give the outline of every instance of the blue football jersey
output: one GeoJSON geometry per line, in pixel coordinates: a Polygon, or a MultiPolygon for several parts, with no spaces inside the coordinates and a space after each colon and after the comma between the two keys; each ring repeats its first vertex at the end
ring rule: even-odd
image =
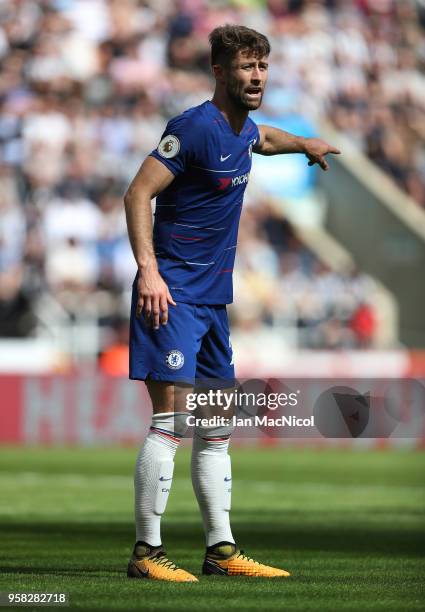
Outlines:
{"type": "Polygon", "coordinates": [[[164,164],[175,176],[173,182],[157,197],[153,235],[154,246],[160,272],[175,300],[192,304],[227,304],[233,301],[232,275],[235,257],[239,222],[244,194],[249,178],[252,160],[252,148],[259,139],[259,132],[255,123],[248,117],[239,135],[235,132],[216,106],[209,100],[200,105],[189,109],[177,117],[170,120],[158,146],[151,155],[164,164]]]}

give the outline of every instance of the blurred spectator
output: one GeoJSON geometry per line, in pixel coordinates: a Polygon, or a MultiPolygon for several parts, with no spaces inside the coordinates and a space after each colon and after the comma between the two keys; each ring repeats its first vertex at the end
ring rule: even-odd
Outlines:
{"type": "Polygon", "coordinates": [[[103,373],[112,376],[127,376],[128,372],[129,356],[129,328],[128,321],[118,318],[113,322],[112,333],[106,347],[99,356],[99,367],[103,373]]]}
{"type": "Polygon", "coordinates": [[[22,265],[16,264],[6,270],[0,271],[0,337],[25,337],[31,334],[35,328],[36,322],[32,310],[30,298],[25,291],[23,284],[24,271],[22,265]]]}
{"type": "MultiPolygon", "coordinates": [[[[231,3],[187,0],[3,0],[0,4],[0,169],[2,185],[0,196],[0,309],[4,314],[1,335],[33,334],[36,322],[30,310],[43,291],[53,295],[73,318],[84,312],[99,320],[102,344],[110,342],[111,324],[128,310],[128,296],[135,267],[127,240],[122,195],[145,155],[156,146],[167,118],[208,98],[212,91],[207,33],[224,22],[240,22],[263,31],[271,38],[273,57],[270,67],[269,100],[277,96],[279,112],[299,112],[314,120],[329,119],[420,204],[425,207],[425,152],[424,3],[420,0],[235,0],[231,3]]],[[[295,236],[287,222],[262,199],[246,207],[241,226],[235,283],[238,300],[232,310],[233,324],[245,328],[295,325],[301,346],[318,347],[367,346],[373,343],[374,325],[370,285],[364,278],[343,278],[324,268],[295,236]]]]}

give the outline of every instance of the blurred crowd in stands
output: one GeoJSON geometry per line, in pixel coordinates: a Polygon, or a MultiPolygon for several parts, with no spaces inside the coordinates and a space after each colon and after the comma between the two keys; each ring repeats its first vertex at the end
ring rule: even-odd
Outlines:
{"type": "MultiPolygon", "coordinates": [[[[282,99],[281,114],[298,111],[314,122],[328,118],[419,203],[425,207],[425,166],[424,143],[425,82],[423,72],[425,57],[423,2],[412,0],[237,0],[233,2],[193,0],[0,0],[0,324],[0,336],[31,336],[38,325],[36,305],[42,295],[50,294],[71,319],[97,318],[103,332],[101,346],[113,342],[114,331],[122,338],[135,266],[127,240],[122,195],[146,155],[156,146],[168,118],[211,97],[213,84],[209,72],[208,33],[220,23],[241,23],[266,33],[271,41],[273,51],[268,88],[282,99]]],[[[370,280],[358,274],[344,278],[327,269],[299,242],[290,226],[265,200],[249,202],[242,220],[235,278],[237,302],[232,308],[233,325],[248,329],[291,322],[301,330],[300,346],[320,348],[370,346],[374,336],[373,287],[370,280]]]]}

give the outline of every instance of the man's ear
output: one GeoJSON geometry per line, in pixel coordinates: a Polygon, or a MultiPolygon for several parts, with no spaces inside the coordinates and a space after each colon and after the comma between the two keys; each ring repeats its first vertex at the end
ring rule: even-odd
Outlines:
{"type": "Polygon", "coordinates": [[[222,65],[220,64],[215,64],[211,66],[212,73],[213,75],[218,82],[224,82],[225,78],[224,77],[224,69],[222,65]]]}

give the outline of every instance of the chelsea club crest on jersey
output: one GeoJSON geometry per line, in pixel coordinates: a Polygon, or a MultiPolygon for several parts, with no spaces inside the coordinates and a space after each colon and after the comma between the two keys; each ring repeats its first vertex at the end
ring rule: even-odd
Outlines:
{"type": "Polygon", "coordinates": [[[170,368],[176,370],[181,368],[184,364],[184,357],[183,353],[176,349],[169,351],[166,356],[166,365],[170,368]]]}

